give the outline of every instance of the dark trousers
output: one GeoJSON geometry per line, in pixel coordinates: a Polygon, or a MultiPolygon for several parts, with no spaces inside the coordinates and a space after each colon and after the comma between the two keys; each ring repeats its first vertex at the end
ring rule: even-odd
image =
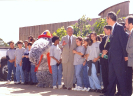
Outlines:
{"type": "Polygon", "coordinates": [[[118,64],[112,63],[110,60],[109,65],[109,84],[107,90],[108,91],[104,94],[110,96],[114,96],[114,95],[116,91],[116,89],[117,79],[120,87],[121,96],[127,96],[126,80],[126,70],[125,63],[123,62],[120,63],[122,64],[118,64]]]}
{"type": "Polygon", "coordinates": [[[127,82],[126,80],[127,84],[127,90],[128,96],[131,96],[132,94],[132,67],[127,67],[127,71],[125,72],[127,72],[126,76],[127,82]]]}
{"type": "Polygon", "coordinates": [[[109,82],[108,79],[108,74],[109,70],[108,65],[108,60],[102,60],[102,65],[101,63],[102,71],[102,77],[104,89],[105,93],[107,91],[107,87],[109,82]]]}

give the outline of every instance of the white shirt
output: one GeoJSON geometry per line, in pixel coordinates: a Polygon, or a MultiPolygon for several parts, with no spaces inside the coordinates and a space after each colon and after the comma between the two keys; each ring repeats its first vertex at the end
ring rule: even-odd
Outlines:
{"type": "Polygon", "coordinates": [[[117,22],[112,26],[112,34],[114,30],[114,28],[117,22]]]}
{"type": "Polygon", "coordinates": [[[87,59],[87,61],[93,60],[98,57],[100,53],[100,49],[99,48],[100,42],[94,42],[96,43],[92,43],[92,45],[87,47],[87,48],[86,54],[90,54],[89,55],[87,59]]]}
{"type": "MultiPolygon", "coordinates": [[[[50,56],[52,56],[58,60],[62,59],[61,58],[61,50],[57,44],[57,46],[53,45],[50,47],[50,56]]],[[[50,65],[56,65],[57,63],[55,59],[51,58],[50,61],[50,65]]]]}
{"type": "Polygon", "coordinates": [[[72,38],[73,34],[71,37],[69,35],[68,36],[67,34],[68,38],[69,41],[69,36],[71,40],[71,46],[72,44],[72,38]]]}

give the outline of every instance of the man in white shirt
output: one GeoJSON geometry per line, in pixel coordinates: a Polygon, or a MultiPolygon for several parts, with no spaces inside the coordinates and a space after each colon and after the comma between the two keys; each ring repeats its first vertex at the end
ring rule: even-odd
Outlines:
{"type": "Polygon", "coordinates": [[[73,66],[74,58],[74,53],[72,52],[76,47],[76,36],[73,35],[74,30],[72,26],[68,26],[67,29],[67,34],[69,35],[62,37],[62,38],[60,46],[61,47],[63,48],[62,57],[63,74],[64,86],[63,88],[66,89],[71,90],[71,89],[73,85],[74,70],[74,64],[73,66]]]}

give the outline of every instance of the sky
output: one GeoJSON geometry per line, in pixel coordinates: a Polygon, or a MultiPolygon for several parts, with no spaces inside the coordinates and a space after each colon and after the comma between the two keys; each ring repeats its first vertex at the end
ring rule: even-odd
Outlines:
{"type": "MultiPolygon", "coordinates": [[[[9,0],[0,0],[0,38],[1,38],[6,42],[12,40],[16,43],[19,39],[19,27],[30,26],[37,25],[54,23],[61,22],[72,21],[77,20],[83,16],[84,15],[91,18],[95,18],[99,17],[98,14],[105,9],[111,6],[121,2],[123,2],[126,0],[9,0]]],[[[130,12],[128,13],[133,14],[133,5],[133,0],[130,0],[130,11],[130,12]]]]}

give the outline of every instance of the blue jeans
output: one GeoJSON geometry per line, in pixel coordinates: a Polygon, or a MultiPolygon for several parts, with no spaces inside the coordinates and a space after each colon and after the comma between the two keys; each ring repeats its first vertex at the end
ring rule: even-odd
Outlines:
{"type": "Polygon", "coordinates": [[[89,76],[90,85],[91,89],[101,89],[100,82],[97,75],[95,64],[92,63],[91,74],[91,76],[89,76]]]}
{"type": "Polygon", "coordinates": [[[83,87],[82,86],[82,80],[81,76],[82,68],[82,64],[78,65],[75,65],[75,74],[77,81],[77,86],[83,87]]]}
{"type": "Polygon", "coordinates": [[[60,66],[54,65],[50,66],[52,67],[52,72],[53,82],[53,86],[56,86],[57,82],[57,78],[58,80],[58,85],[61,85],[62,71],[62,64],[58,65],[60,66]]]}
{"type": "Polygon", "coordinates": [[[82,73],[83,75],[83,79],[82,77],[83,81],[83,86],[87,88],[90,87],[89,79],[87,67],[87,62],[83,67],[82,73]]]}
{"type": "Polygon", "coordinates": [[[12,70],[14,74],[14,80],[16,83],[16,66],[15,68],[14,63],[10,63],[9,60],[7,63],[8,67],[8,71],[7,80],[9,80],[11,81],[12,70]]]}
{"type": "Polygon", "coordinates": [[[37,83],[38,81],[37,82],[36,72],[34,71],[35,69],[35,65],[31,65],[31,71],[30,72],[31,80],[33,83],[37,83]]]}
{"type": "Polygon", "coordinates": [[[22,68],[23,67],[18,64],[16,64],[16,76],[17,82],[20,82],[20,75],[21,77],[21,82],[25,83],[23,82],[25,82],[24,78],[24,74],[22,68]]]}

